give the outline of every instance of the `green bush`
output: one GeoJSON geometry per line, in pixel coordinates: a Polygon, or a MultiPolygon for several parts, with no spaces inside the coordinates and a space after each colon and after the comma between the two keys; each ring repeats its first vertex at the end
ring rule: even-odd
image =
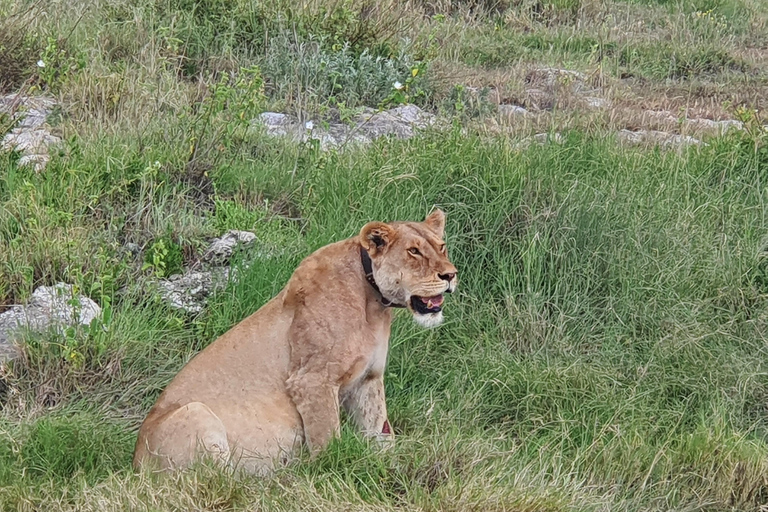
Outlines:
{"type": "MultiPolygon", "coordinates": [[[[266,90],[269,95],[296,107],[305,109],[329,101],[333,104],[343,103],[348,107],[379,105],[391,92],[395,82],[405,83],[411,77],[413,69],[422,65],[404,50],[391,57],[376,56],[367,50],[356,53],[348,43],[337,50],[327,50],[322,39],[312,38],[297,43],[287,32],[272,37],[261,66],[266,82],[266,90]]],[[[427,81],[422,75],[412,86],[412,96],[419,97],[419,91],[424,91],[427,81]]]]}

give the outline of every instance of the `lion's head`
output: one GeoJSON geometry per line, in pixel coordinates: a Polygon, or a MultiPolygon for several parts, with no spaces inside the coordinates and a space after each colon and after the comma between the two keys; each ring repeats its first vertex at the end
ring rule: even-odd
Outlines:
{"type": "Polygon", "coordinates": [[[443,318],[442,311],[443,293],[455,291],[457,282],[457,270],[448,258],[445,242],[443,240],[445,221],[445,214],[440,210],[435,210],[422,222],[394,222],[390,223],[372,222],[364,226],[360,234],[360,242],[371,258],[374,278],[383,297],[391,302],[405,305],[412,313],[416,322],[425,327],[439,326],[443,318]]]}

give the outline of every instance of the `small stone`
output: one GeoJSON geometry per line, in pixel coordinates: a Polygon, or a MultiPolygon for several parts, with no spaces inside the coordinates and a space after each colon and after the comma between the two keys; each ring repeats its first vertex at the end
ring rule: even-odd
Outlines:
{"type": "Polygon", "coordinates": [[[297,119],[282,113],[264,112],[253,123],[261,125],[266,128],[266,133],[271,136],[285,136],[291,134],[295,136],[300,136],[300,125],[297,119]]]}
{"type": "Polygon", "coordinates": [[[501,119],[508,121],[521,117],[525,116],[529,114],[528,110],[522,107],[515,105],[511,105],[503,104],[498,106],[498,112],[501,119]]]}
{"type": "Polygon", "coordinates": [[[230,230],[221,237],[214,239],[208,249],[203,256],[203,260],[215,265],[223,265],[228,263],[236,249],[240,245],[250,245],[257,238],[254,233],[246,231],[230,230]]]}
{"type": "Polygon", "coordinates": [[[552,134],[546,133],[541,133],[534,135],[534,141],[542,145],[553,142],[559,144],[565,143],[565,138],[561,134],[556,132],[552,134]]]}
{"type": "Polygon", "coordinates": [[[142,250],[141,247],[137,244],[132,242],[128,242],[123,245],[124,250],[130,254],[135,257],[136,256],[140,255],[142,250]]]}
{"type": "Polygon", "coordinates": [[[50,159],[48,153],[50,147],[60,143],[61,139],[51,134],[45,126],[49,115],[56,104],[54,99],[43,97],[28,97],[15,94],[0,97],[0,113],[12,114],[17,123],[15,128],[5,136],[0,144],[0,149],[4,151],[17,151],[23,153],[19,165],[25,166],[33,166],[37,172],[44,169],[50,159]]]}
{"type": "Polygon", "coordinates": [[[262,124],[269,127],[272,126],[283,126],[292,122],[292,119],[288,115],[281,113],[269,112],[265,112],[260,114],[259,118],[262,124]]]}
{"type": "Polygon", "coordinates": [[[413,137],[418,129],[424,129],[435,124],[437,118],[432,114],[425,112],[415,105],[405,105],[388,110],[371,114],[365,113],[357,117],[357,124],[352,132],[358,132],[371,139],[392,135],[404,139],[413,137]]]}
{"type": "Polygon", "coordinates": [[[528,148],[533,143],[544,145],[550,143],[563,144],[566,138],[557,132],[552,134],[546,133],[540,133],[533,136],[524,138],[513,146],[514,149],[521,150],[528,148]]]}
{"type": "Polygon", "coordinates": [[[18,165],[22,167],[27,166],[32,166],[35,171],[38,172],[44,170],[50,160],[50,156],[47,154],[29,154],[22,156],[19,160],[18,165]]]}
{"type": "Polygon", "coordinates": [[[647,110],[643,112],[644,116],[652,120],[659,122],[671,122],[675,123],[678,121],[678,117],[674,115],[670,111],[666,110],[647,110]]]}

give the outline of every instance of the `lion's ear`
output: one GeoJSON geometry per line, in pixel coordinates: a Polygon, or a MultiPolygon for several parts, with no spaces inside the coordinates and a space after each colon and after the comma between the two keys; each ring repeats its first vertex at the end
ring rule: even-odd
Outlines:
{"type": "Polygon", "coordinates": [[[391,226],[381,222],[370,222],[363,227],[360,233],[360,242],[362,246],[372,254],[375,254],[377,250],[381,250],[391,244],[394,237],[394,231],[391,226]]]}
{"type": "Polygon", "coordinates": [[[426,218],[424,222],[438,237],[443,238],[444,234],[445,222],[445,215],[443,211],[439,209],[436,209],[426,218]]]}

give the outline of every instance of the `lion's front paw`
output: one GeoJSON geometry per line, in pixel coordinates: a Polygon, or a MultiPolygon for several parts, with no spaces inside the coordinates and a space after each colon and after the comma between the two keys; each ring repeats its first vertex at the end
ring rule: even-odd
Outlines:
{"type": "Polygon", "coordinates": [[[382,449],[387,449],[393,446],[395,442],[395,437],[392,431],[388,420],[385,420],[383,427],[381,431],[370,435],[371,438],[375,440],[376,444],[382,449]]]}

